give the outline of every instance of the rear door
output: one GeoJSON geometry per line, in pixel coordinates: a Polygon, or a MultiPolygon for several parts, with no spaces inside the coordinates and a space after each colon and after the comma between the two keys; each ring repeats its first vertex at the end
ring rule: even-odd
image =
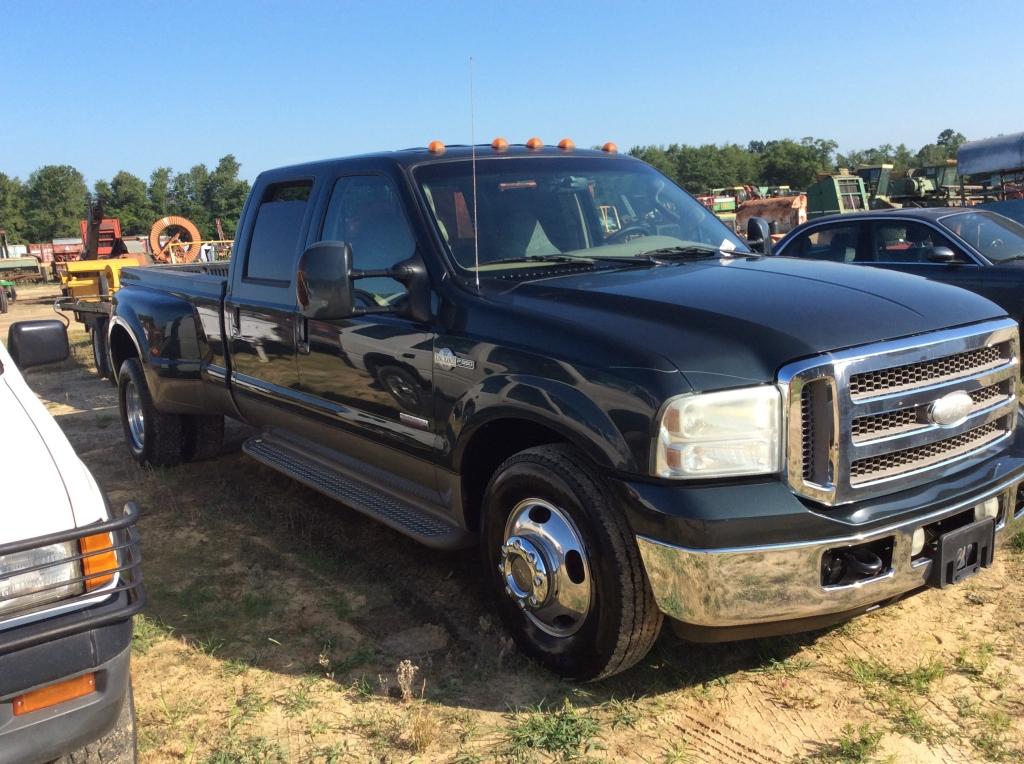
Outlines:
{"type": "Polygon", "coordinates": [[[297,178],[263,185],[257,208],[247,211],[239,262],[234,269],[230,292],[225,301],[225,320],[230,349],[231,375],[237,406],[249,423],[261,426],[278,423],[294,408],[298,374],[296,364],[296,318],[297,304],[294,282],[300,250],[311,214],[312,178],[297,178]]]}

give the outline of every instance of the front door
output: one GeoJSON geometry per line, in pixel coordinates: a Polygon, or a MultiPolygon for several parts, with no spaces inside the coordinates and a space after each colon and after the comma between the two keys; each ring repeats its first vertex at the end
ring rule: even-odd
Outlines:
{"type": "Polygon", "coordinates": [[[959,247],[930,225],[920,221],[905,219],[876,219],[871,222],[865,254],[865,264],[872,264],[878,267],[908,273],[977,292],[983,291],[983,268],[959,247]],[[948,247],[955,253],[954,262],[946,263],[935,262],[929,259],[929,253],[936,247],[948,247]]]}
{"type": "MultiPolygon", "coordinates": [[[[299,388],[309,402],[308,415],[326,426],[319,432],[324,444],[367,464],[396,470],[432,494],[435,484],[433,468],[437,438],[431,414],[434,327],[418,323],[396,313],[381,313],[331,321],[310,320],[300,327],[298,356],[299,388]]],[[[415,254],[416,242],[393,181],[383,174],[341,176],[333,186],[318,240],[344,241],[351,246],[355,271],[384,270],[415,254]]],[[[366,307],[400,306],[407,294],[403,285],[387,276],[355,280],[356,305],[366,307]]]]}

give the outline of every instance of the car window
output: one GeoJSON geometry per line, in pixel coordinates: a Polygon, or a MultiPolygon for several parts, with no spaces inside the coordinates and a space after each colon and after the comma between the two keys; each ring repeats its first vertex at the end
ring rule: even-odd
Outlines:
{"type": "Polygon", "coordinates": [[[1001,215],[985,211],[972,211],[948,215],[939,220],[940,224],[967,242],[993,263],[997,264],[1024,257],[1024,226],[1001,215]]]}
{"type": "Polygon", "coordinates": [[[246,278],[272,280],[290,283],[295,268],[303,222],[312,184],[310,180],[294,183],[284,183],[271,185],[265,190],[258,209],[246,261],[246,278]]]}
{"type": "MultiPolygon", "coordinates": [[[[321,240],[345,241],[352,249],[353,267],[357,270],[384,270],[412,256],[416,248],[415,239],[403,212],[401,201],[392,182],[382,175],[346,176],[338,180],[332,192],[321,233],[321,240]]],[[[373,277],[357,280],[354,287],[372,296],[376,303],[389,302],[406,291],[398,281],[385,277],[373,277]]]]}
{"type": "MultiPolygon", "coordinates": [[[[929,256],[935,247],[948,247],[958,252],[948,239],[928,225],[914,221],[894,220],[882,222],[876,220],[872,226],[872,244],[867,253],[869,259],[879,263],[930,263],[929,256]]],[[[957,253],[957,262],[969,262],[962,254],[957,253]]]]}
{"type": "Polygon", "coordinates": [[[856,260],[859,225],[854,223],[816,228],[804,234],[795,241],[791,247],[787,248],[786,253],[804,258],[848,263],[856,260]]]}

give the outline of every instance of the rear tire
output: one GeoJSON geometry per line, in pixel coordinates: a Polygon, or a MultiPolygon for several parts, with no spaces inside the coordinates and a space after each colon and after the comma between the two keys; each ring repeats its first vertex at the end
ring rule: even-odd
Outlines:
{"type": "Polygon", "coordinates": [[[9,302],[7,294],[6,287],[0,287],[0,314],[7,314],[9,307],[9,302]]]}
{"type": "Polygon", "coordinates": [[[221,452],[224,438],[225,420],[223,415],[186,415],[181,418],[184,430],[184,443],[182,453],[183,461],[199,461],[217,457],[221,452]]]}
{"type": "Polygon", "coordinates": [[[663,620],[644,570],[634,536],[620,511],[609,503],[607,490],[590,461],[568,445],[549,445],[524,450],[505,461],[494,474],[485,492],[481,540],[486,578],[497,600],[498,611],[520,649],[554,672],[575,680],[595,680],[626,670],[645,656],[658,636],[663,620]],[[546,570],[540,572],[527,563],[538,551],[546,570]],[[589,596],[582,583],[589,579],[589,596]],[[559,543],[545,543],[546,536],[559,543]],[[537,600],[521,597],[524,592],[537,600]]]}
{"type": "Polygon", "coordinates": [[[92,348],[94,363],[98,376],[103,379],[107,379],[111,377],[111,363],[107,347],[106,332],[107,323],[103,320],[99,320],[94,325],[91,332],[92,348]]]}
{"type": "Polygon", "coordinates": [[[137,743],[135,710],[132,689],[129,683],[120,714],[113,729],[101,738],[54,761],[53,764],[134,764],[137,760],[137,743]]]}
{"type": "Polygon", "coordinates": [[[118,394],[119,408],[125,439],[131,454],[139,464],[152,467],[173,466],[181,461],[186,439],[181,415],[160,413],[154,406],[140,362],[137,358],[129,358],[122,364],[118,377],[118,394]]]}

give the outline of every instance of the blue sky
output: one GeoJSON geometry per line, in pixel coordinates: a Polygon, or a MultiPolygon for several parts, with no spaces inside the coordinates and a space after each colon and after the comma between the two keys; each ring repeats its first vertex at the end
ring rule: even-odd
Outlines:
{"type": "Polygon", "coordinates": [[[125,169],[145,177],[160,164],[179,170],[234,152],[249,179],[268,167],[330,156],[423,145],[435,138],[452,143],[469,142],[468,58],[475,57],[477,141],[502,135],[517,143],[535,134],[552,143],[567,135],[579,144],[719,143],[811,135],[836,139],[844,150],[902,141],[915,149],[949,126],[973,139],[1024,130],[1021,66],[1015,58],[1024,24],[1024,2],[749,2],[492,2],[228,2],[93,2],[1,0],[3,41],[0,45],[0,171],[23,178],[43,163],[69,163],[83,171],[90,183],[125,169]]]}

